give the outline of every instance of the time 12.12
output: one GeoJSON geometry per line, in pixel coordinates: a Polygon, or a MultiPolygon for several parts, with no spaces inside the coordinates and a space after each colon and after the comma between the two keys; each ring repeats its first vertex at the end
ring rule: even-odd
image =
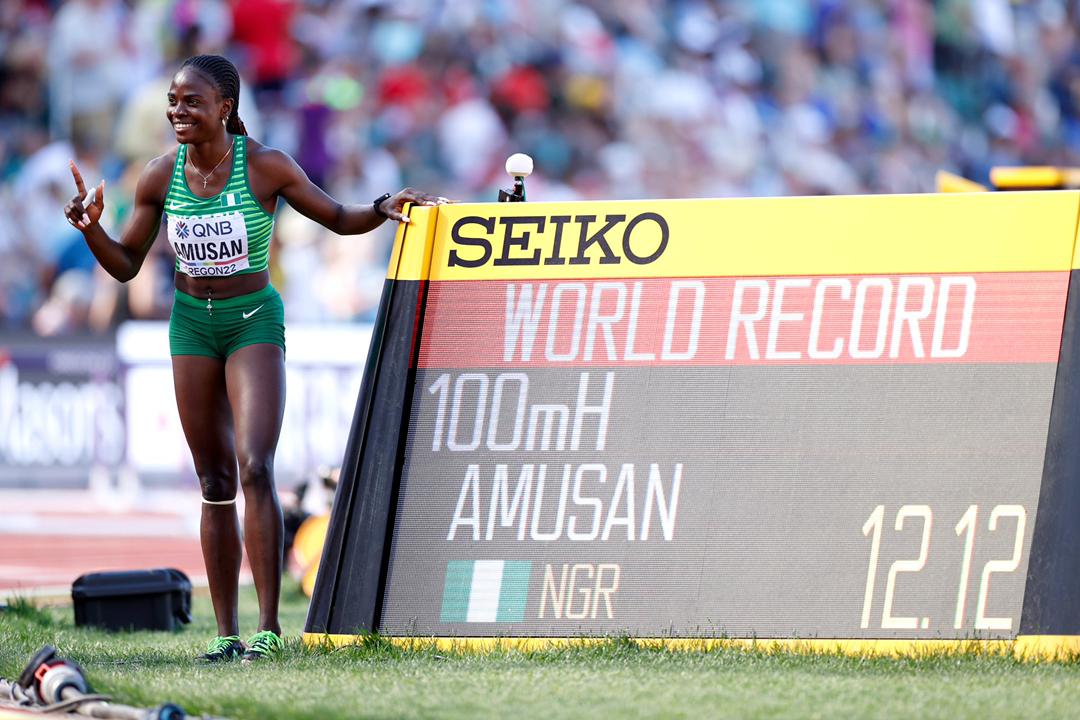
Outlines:
{"type": "MultiPolygon", "coordinates": [[[[1026,527],[1026,510],[1022,505],[1000,504],[991,510],[985,527],[992,532],[1014,525],[1013,555],[1007,559],[989,560],[983,565],[980,575],[974,625],[974,630],[1012,630],[1013,617],[987,617],[986,610],[992,575],[999,573],[1010,573],[1017,570],[1021,559],[1026,527]],[[1014,522],[1003,523],[1007,518],[1014,522]]],[[[922,571],[927,563],[934,515],[929,505],[907,504],[898,508],[893,525],[896,531],[902,531],[907,524],[921,523],[922,535],[917,558],[897,560],[889,566],[880,625],[881,629],[928,629],[931,618],[893,615],[892,611],[898,575],[922,571]]],[[[979,505],[970,505],[954,527],[955,535],[963,539],[961,567],[957,585],[955,612],[953,625],[955,629],[963,629],[972,567],[972,561],[979,528],[979,505]]],[[[862,528],[863,535],[872,539],[860,628],[870,628],[881,543],[886,514],[884,505],[877,505],[862,528]]]]}

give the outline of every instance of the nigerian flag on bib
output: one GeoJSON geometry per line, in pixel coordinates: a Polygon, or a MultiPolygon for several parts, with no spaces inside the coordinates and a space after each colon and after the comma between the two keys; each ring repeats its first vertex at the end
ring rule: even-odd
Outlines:
{"type": "Polygon", "coordinates": [[[523,622],[531,568],[531,561],[491,560],[448,561],[440,622],[523,622]]]}

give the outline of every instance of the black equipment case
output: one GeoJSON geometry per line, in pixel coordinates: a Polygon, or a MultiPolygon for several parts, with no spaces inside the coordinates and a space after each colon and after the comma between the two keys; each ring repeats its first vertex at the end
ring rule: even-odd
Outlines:
{"type": "Polygon", "coordinates": [[[111,630],[179,630],[181,625],[191,622],[191,584],[189,578],[180,570],[169,568],[162,569],[91,573],[79,577],[72,586],[76,626],[93,626],[111,630]]]}

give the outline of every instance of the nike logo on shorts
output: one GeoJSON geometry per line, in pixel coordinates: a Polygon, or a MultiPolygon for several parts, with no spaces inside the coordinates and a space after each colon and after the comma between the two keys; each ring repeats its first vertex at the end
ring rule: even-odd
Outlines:
{"type": "Polygon", "coordinates": [[[249,318],[259,311],[264,305],[260,305],[260,306],[253,310],[249,312],[242,312],[242,316],[245,320],[249,318]]]}

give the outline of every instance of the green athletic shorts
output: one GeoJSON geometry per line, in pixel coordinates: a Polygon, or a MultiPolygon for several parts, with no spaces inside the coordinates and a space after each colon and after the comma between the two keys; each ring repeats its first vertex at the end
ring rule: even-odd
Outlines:
{"type": "Polygon", "coordinates": [[[275,344],[285,350],[283,302],[278,292],[270,284],[251,294],[224,299],[205,300],[194,297],[177,290],[169,323],[170,355],[198,355],[224,359],[241,347],[261,343],[275,344]]]}

